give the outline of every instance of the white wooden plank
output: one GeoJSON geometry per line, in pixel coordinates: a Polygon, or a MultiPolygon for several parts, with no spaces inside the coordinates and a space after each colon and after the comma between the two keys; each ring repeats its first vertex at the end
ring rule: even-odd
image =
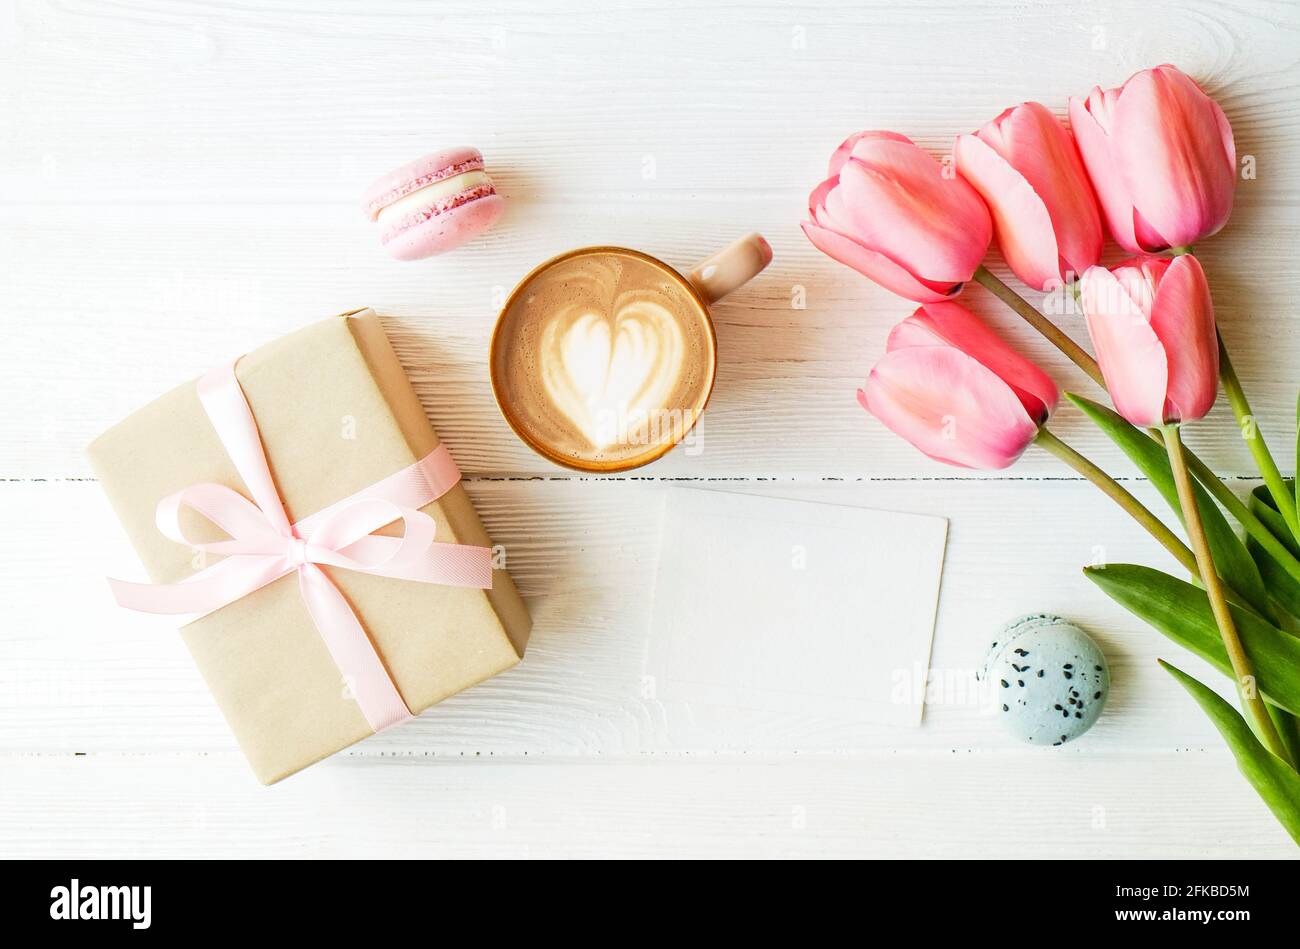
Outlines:
{"type": "Polygon", "coordinates": [[[797,8],[775,0],[734,5],[619,1],[540,8],[520,0],[492,0],[459,9],[425,4],[354,5],[320,0],[255,5],[216,3],[178,7],[163,0],[121,0],[111,4],[14,3],[0,78],[3,125],[12,127],[0,197],[18,201],[174,201],[345,202],[373,175],[439,142],[466,141],[487,149],[511,193],[573,195],[785,189],[803,196],[835,143],[861,126],[896,128],[937,149],[1016,102],[1035,96],[1057,107],[1096,84],[1115,85],[1139,68],[1170,60],[1202,78],[1229,110],[1244,152],[1256,148],[1270,157],[1260,187],[1297,188],[1300,172],[1284,156],[1300,142],[1295,115],[1297,18],[1287,4],[1163,1],[1137,5],[1081,2],[909,4],[842,0],[797,8]]]}
{"type": "MultiPolygon", "coordinates": [[[[1164,4],[1161,30],[1152,11],[1065,3],[1015,9],[1020,70],[1007,72],[997,44],[970,43],[996,7],[962,3],[925,18],[880,3],[798,11],[757,3],[747,10],[629,5],[582,11],[581,22],[504,3],[463,14],[399,7],[367,20],[348,8],[302,3],[269,10],[215,4],[197,11],[146,2],[89,8],[13,7],[0,124],[14,130],[0,154],[0,281],[6,300],[3,328],[18,347],[5,379],[4,477],[86,475],[79,448],[114,419],[216,361],[338,308],[370,302],[385,311],[433,417],[472,473],[554,470],[521,447],[496,416],[483,363],[496,298],[534,263],[565,246],[602,239],[636,244],[684,266],[739,232],[760,227],[778,248],[774,270],[718,310],[724,357],[704,455],[660,462],[662,473],[768,474],[896,474],[940,471],[864,418],[851,397],[906,305],[812,251],[795,227],[830,146],[862,123],[904,128],[935,149],[1029,91],[1057,105],[1094,81],[1117,81],[1138,64],[1175,58],[1219,94],[1234,122],[1240,151],[1261,160],[1258,179],[1243,182],[1231,227],[1205,248],[1224,323],[1266,432],[1280,450],[1293,433],[1293,333],[1257,334],[1259,319],[1292,320],[1279,274],[1290,271],[1300,179],[1284,155],[1300,133],[1294,102],[1296,17],[1279,7],[1164,4]],[[511,198],[512,214],[476,248],[415,267],[385,260],[354,204],[369,175],[428,146],[432,132],[499,147],[501,187],[511,198]],[[679,68],[666,72],[643,32],[670,32],[679,68]],[[449,60],[427,57],[428,40],[453,30],[460,39],[449,60]],[[964,82],[951,69],[917,69],[960,47],[964,82]],[[591,54],[614,57],[619,69],[590,71],[591,54]],[[808,309],[791,310],[793,287],[805,288],[808,309]],[[449,86],[433,80],[436,68],[464,77],[449,86]],[[859,32],[870,28],[873,56],[863,57],[859,32]],[[374,42],[386,55],[344,55],[374,42]],[[641,102],[663,102],[648,124],[641,102]],[[734,55],[718,56],[719,31],[734,55]]],[[[1229,427],[1195,433],[1227,472],[1252,470],[1229,427]]],[[[1042,344],[1018,328],[1016,337],[1073,389],[1087,386],[1042,344]]],[[[1060,425],[1090,450],[1101,441],[1067,412],[1060,425]]],[[[1003,327],[1014,323],[978,290],[973,302],[1003,327]]],[[[1029,457],[1027,469],[1050,470],[1051,460],[1029,457]]]]}
{"type": "MultiPolygon", "coordinates": [[[[863,412],[853,394],[882,353],[888,330],[914,307],[816,252],[798,231],[799,201],[711,198],[647,204],[540,203],[516,206],[484,243],[417,265],[387,260],[349,207],[0,207],[0,260],[0,282],[7,303],[0,320],[11,354],[0,387],[7,408],[0,430],[0,477],[89,476],[82,449],[97,434],[149,400],[230,357],[324,316],[361,305],[378,307],[437,429],[469,474],[562,473],[522,445],[499,416],[485,367],[497,302],[536,263],[570,245],[611,242],[643,247],[685,267],[746,230],[762,229],[773,241],[776,257],[770,270],[715,309],[721,355],[718,383],[691,457],[676,451],[645,471],[651,475],[980,476],[930,462],[863,412]],[[800,293],[806,309],[791,308],[800,293]],[[67,260],[79,261],[70,279],[67,260]]],[[[1291,372],[1300,350],[1284,274],[1300,234],[1291,206],[1260,209],[1253,229],[1208,244],[1204,257],[1218,294],[1220,320],[1260,422],[1285,470],[1292,470],[1296,381],[1291,372]]],[[[1069,389],[1097,397],[1091,382],[988,293],[974,286],[963,299],[1069,389]]],[[[1188,441],[1227,475],[1255,472],[1225,404],[1207,422],[1189,428],[1188,441]]],[[[1116,473],[1134,472],[1131,464],[1067,403],[1054,424],[1060,434],[1116,473]]],[[[1016,472],[1060,473],[1059,461],[1031,449],[1016,472]]],[[[1068,314],[1061,322],[1086,343],[1081,317],[1068,314]]]]}
{"type": "Polygon", "coordinates": [[[1001,754],[899,753],[812,760],[789,757],[759,761],[733,757],[680,761],[650,758],[623,763],[455,761],[403,755],[388,759],[335,757],[269,790],[255,785],[241,761],[230,755],[0,757],[0,856],[9,857],[504,857],[906,857],[1079,859],[1141,857],[1295,858],[1296,848],[1223,752],[1095,756],[1051,753],[1010,760],[1001,754]]]}
{"type": "MultiPolygon", "coordinates": [[[[898,128],[935,152],[1015,101],[1036,96],[1059,110],[1067,97],[1163,60],[1182,65],[1219,97],[1260,176],[1241,185],[1231,226],[1202,248],[1223,328],[1282,467],[1291,470],[1297,344],[1287,284],[1300,201],[1299,14],[1291,5],[1265,2],[822,3],[811,9],[765,0],[728,4],[483,2],[462,10],[422,4],[290,0],[269,4],[0,0],[0,329],[6,347],[1,399],[0,539],[0,856],[472,856],[477,855],[1294,856],[1296,851],[1236,771],[1213,730],[1152,660],[1167,655],[1218,685],[1221,680],[1108,602],[1077,570],[1097,557],[1167,564],[1167,558],[1105,501],[1032,450],[1014,471],[991,481],[929,463],[861,414],[851,396],[907,305],[814,252],[796,227],[832,145],[858,127],[898,128]],[[469,486],[538,618],[532,649],[521,667],[268,792],[254,785],[168,620],[117,612],[99,578],[135,562],[92,482],[79,451],[97,432],[177,382],[316,317],[366,303],[379,308],[433,420],[472,479],[469,486]],[[657,537],[651,522],[663,485],[680,476],[711,486],[946,514],[954,519],[933,664],[950,690],[933,697],[922,728],[900,733],[818,718],[677,707],[656,701],[640,678],[657,537]],[[671,455],[634,480],[573,479],[528,455],[495,415],[483,366],[496,300],[536,261],[580,242],[625,242],[684,266],[751,228],[766,232],[777,250],[773,269],[716,310],[724,361],[700,456],[671,455]],[[1109,712],[1082,743],[1043,755],[1006,744],[961,689],[995,626],[1019,611],[1065,612],[1103,641],[1116,679],[1109,712]],[[354,203],[372,175],[442,143],[479,144],[511,206],[507,218],[472,249],[414,266],[387,261],[354,203]]],[[[1070,388],[1091,391],[1073,371],[976,287],[967,300],[1070,388]]],[[[1189,439],[1222,472],[1254,471],[1222,410],[1189,439]]],[[[1119,474],[1133,470],[1068,408],[1054,427],[1119,474]]]]}
{"type": "MultiPolygon", "coordinates": [[[[1113,604],[1079,573],[1082,565],[1095,561],[1144,562],[1176,570],[1169,557],[1117,508],[1084,482],[1058,481],[798,483],[714,482],[706,486],[947,515],[952,525],[932,663],[934,685],[921,729],[894,729],[811,715],[765,713],[660,702],[643,678],[663,481],[472,481],[468,487],[533,612],[537,627],[522,665],[363,745],[360,753],[607,755],[646,752],[848,751],[903,748],[1014,748],[979,705],[972,675],[1000,624],[1022,613],[1054,610],[1092,630],[1110,658],[1114,681],[1109,708],[1084,746],[1094,753],[1187,746],[1216,749],[1220,738],[1154,659],[1169,657],[1212,684],[1227,686],[1225,680],[1113,604]]],[[[112,605],[102,576],[141,573],[94,482],[29,482],[0,484],[0,511],[10,531],[0,545],[0,575],[7,577],[7,619],[0,631],[6,662],[0,669],[0,751],[87,751],[230,750],[232,740],[168,619],[124,612],[112,605]]],[[[1145,484],[1137,492],[1153,506],[1160,503],[1145,484]]]]}

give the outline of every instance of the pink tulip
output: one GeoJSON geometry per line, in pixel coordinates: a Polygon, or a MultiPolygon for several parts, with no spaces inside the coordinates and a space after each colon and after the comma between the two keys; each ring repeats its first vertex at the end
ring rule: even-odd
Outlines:
{"type": "Polygon", "coordinates": [[[1054,382],[1032,362],[1016,353],[971,313],[956,303],[942,302],[923,305],[890,332],[885,357],[874,367],[857,399],[869,412],[932,459],[963,467],[997,469],[1012,465],[1032,442],[1058,402],[1059,394],[1054,382]]]}
{"type": "Polygon", "coordinates": [[[815,247],[899,295],[918,302],[936,302],[955,295],[972,276],[988,250],[992,231],[988,212],[975,190],[957,176],[948,173],[928,154],[902,135],[885,131],[864,131],[849,138],[832,154],[828,177],[810,194],[810,221],[801,225],[815,247]]]}
{"type": "Polygon", "coordinates": [[[1218,345],[1210,290],[1200,263],[1192,255],[1171,258],[1143,256],[1110,269],[1091,267],[1081,279],[1081,302],[1103,375],[1116,409],[1132,424],[1145,427],[1196,420],[1207,414],[1216,400],[1218,367],[1218,345]]]}
{"type": "Polygon", "coordinates": [[[958,136],[954,151],[957,170],[982,196],[990,208],[1000,249],[1009,266],[1024,283],[1040,291],[1073,279],[1099,261],[1104,235],[1094,193],[1073,140],[1060,122],[1040,103],[1030,102],[1009,109],[975,133],[958,136]]]}
{"type": "Polygon", "coordinates": [[[1231,127],[1219,105],[1174,66],[1164,65],[1137,73],[1118,89],[1093,89],[1086,99],[1071,98],[1069,113],[1074,134],[1112,234],[1120,246],[1133,253],[1158,251],[1171,247],[1185,247],[1220,230],[1230,215],[1236,181],[1236,155],[1231,127]]]}

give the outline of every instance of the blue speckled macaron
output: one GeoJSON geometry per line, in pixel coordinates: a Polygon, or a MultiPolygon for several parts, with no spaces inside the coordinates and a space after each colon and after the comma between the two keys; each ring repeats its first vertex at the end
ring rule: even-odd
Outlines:
{"type": "Polygon", "coordinates": [[[1109,673],[1104,655],[1094,640],[1074,624],[1052,614],[1033,614],[1008,623],[991,646],[977,678],[986,684],[997,715],[1013,736],[1036,745],[1060,745],[1081,737],[1101,715],[1109,690],[1109,673]]]}

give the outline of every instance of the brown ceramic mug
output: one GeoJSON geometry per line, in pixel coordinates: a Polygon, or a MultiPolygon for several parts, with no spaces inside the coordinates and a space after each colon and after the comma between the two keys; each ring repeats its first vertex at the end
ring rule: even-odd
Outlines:
{"type": "Polygon", "coordinates": [[[610,473],[632,469],[657,459],[690,434],[707,403],[716,377],[717,347],[709,306],[757,275],[771,260],[771,247],[760,235],[750,234],[708,258],[685,275],[655,257],[627,248],[604,246],[578,248],[546,261],[523,278],[503,305],[491,342],[490,369],[495,398],[505,420],[527,445],[553,462],[582,471],[610,473]]]}

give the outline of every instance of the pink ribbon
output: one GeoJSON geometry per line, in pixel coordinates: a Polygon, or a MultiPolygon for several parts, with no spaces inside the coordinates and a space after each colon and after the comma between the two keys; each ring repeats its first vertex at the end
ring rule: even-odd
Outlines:
{"type": "Polygon", "coordinates": [[[291,525],[268,467],[258,428],[231,364],[206,375],[198,381],[198,396],[222,443],[251,494],[252,500],[225,486],[213,483],[195,484],[160,500],[156,512],[157,527],[167,538],[225,558],[175,584],[145,584],[108,580],[119,605],[152,614],[209,613],[295,571],[307,610],[371,728],[378,731],[413,717],[351,606],[319,565],[328,565],[402,580],[489,589],[492,585],[491,551],[487,548],[435,542],[436,521],[418,509],[443,495],[460,480],[460,473],[445,446],[439,446],[419,461],[367,488],[291,525]],[[181,508],[191,508],[222,529],[231,539],[197,543],[187,536],[180,522],[181,508]],[[376,535],[372,532],[399,519],[405,527],[402,537],[376,535]]]}

